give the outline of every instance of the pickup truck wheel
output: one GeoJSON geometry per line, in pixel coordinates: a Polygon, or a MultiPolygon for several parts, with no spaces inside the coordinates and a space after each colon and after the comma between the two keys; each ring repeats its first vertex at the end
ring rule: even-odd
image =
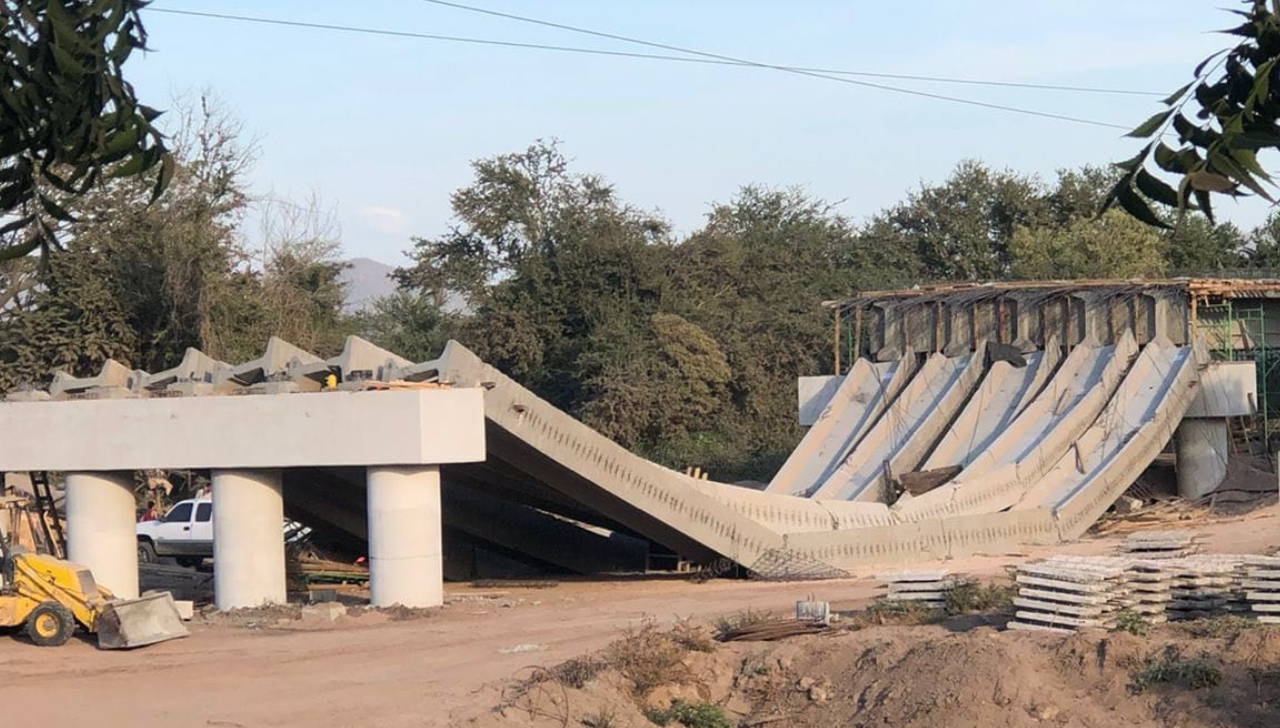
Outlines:
{"type": "Polygon", "coordinates": [[[68,608],[57,602],[49,601],[40,604],[29,614],[26,623],[26,633],[33,643],[39,646],[58,646],[66,643],[73,634],[75,627],[74,617],[68,608]]]}
{"type": "Polygon", "coordinates": [[[158,562],[158,556],[154,546],[150,541],[138,541],[138,562],[144,564],[151,564],[158,562]]]}

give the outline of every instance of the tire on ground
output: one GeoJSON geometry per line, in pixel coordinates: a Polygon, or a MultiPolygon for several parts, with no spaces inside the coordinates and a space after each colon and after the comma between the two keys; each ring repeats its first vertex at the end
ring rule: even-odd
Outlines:
{"type": "Polygon", "coordinates": [[[48,601],[40,604],[29,614],[26,623],[26,633],[33,643],[39,646],[58,646],[66,643],[74,632],[76,625],[74,616],[68,608],[58,602],[48,601]]]}

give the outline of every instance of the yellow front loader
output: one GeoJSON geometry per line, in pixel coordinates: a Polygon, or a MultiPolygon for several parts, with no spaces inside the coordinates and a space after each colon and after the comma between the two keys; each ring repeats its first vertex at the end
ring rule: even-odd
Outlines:
{"type": "Polygon", "coordinates": [[[188,632],[181,620],[171,595],[167,592],[150,595],[134,600],[118,600],[107,590],[97,585],[90,571],[85,567],[46,555],[29,553],[9,553],[6,548],[0,566],[4,572],[0,581],[0,627],[25,627],[26,633],[35,644],[43,646],[58,646],[68,641],[78,625],[97,635],[99,649],[132,648],[187,636],[188,632]]]}

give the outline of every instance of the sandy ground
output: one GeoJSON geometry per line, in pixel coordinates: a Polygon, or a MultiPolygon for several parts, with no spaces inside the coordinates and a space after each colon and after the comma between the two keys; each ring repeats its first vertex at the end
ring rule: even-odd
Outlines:
{"type": "MultiPolygon", "coordinates": [[[[388,622],[383,615],[368,615],[320,624],[308,620],[260,625],[194,624],[190,638],[130,652],[98,652],[89,641],[75,641],[59,649],[38,648],[19,640],[0,637],[0,705],[4,705],[4,724],[55,726],[255,727],[264,726],[377,726],[386,728],[447,726],[496,702],[503,681],[534,665],[549,665],[608,644],[620,629],[650,619],[669,621],[679,617],[706,619],[748,608],[790,611],[795,600],[812,595],[842,609],[859,606],[875,594],[875,582],[868,578],[783,584],[719,580],[701,584],[653,579],[562,583],[557,589],[509,589],[496,600],[481,597],[494,592],[451,586],[451,604],[425,618],[388,622]]],[[[1195,529],[1206,537],[1206,551],[1268,553],[1280,546],[1280,510],[1272,507],[1242,518],[1218,520],[1195,529]]],[[[1090,539],[1076,544],[930,564],[978,576],[1002,575],[1004,565],[1047,553],[1109,553],[1121,538],[1090,539]]]]}

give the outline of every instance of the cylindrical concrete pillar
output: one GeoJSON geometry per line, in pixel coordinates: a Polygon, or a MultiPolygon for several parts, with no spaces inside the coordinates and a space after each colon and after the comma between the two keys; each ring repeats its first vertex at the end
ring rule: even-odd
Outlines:
{"type": "Polygon", "coordinates": [[[66,476],[66,504],[67,556],[69,561],[89,567],[97,583],[124,600],[139,597],[139,582],[135,526],[136,518],[136,504],[132,475],[124,473],[87,472],[68,472],[66,476]]]}
{"type": "Polygon", "coordinates": [[[212,475],[215,587],[215,604],[221,610],[286,603],[286,576],[283,531],[283,502],[279,470],[213,470],[212,475]]]}
{"type": "Polygon", "coordinates": [[[1185,498],[1200,498],[1216,490],[1226,476],[1230,449],[1228,425],[1226,419],[1200,418],[1186,418],[1180,423],[1176,435],[1176,472],[1179,495],[1185,498]]]}
{"type": "Polygon", "coordinates": [[[407,467],[369,467],[367,478],[368,535],[371,600],[374,607],[386,607],[398,604],[408,607],[430,607],[443,605],[442,529],[439,469],[433,465],[407,467]]]}

